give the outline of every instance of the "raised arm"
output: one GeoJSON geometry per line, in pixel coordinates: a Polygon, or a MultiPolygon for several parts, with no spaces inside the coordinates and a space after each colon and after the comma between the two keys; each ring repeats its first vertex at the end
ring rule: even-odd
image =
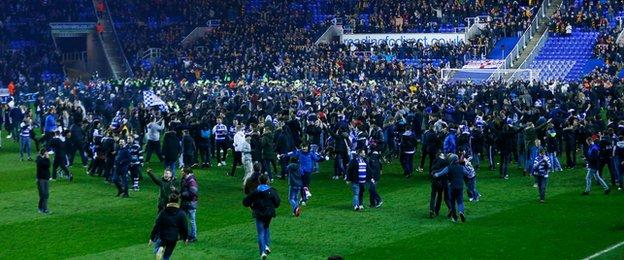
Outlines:
{"type": "Polygon", "coordinates": [[[150,169],[148,169],[147,172],[148,175],[156,185],[160,187],[161,185],[162,187],[162,182],[158,178],[154,176],[152,170],[150,169]]]}
{"type": "Polygon", "coordinates": [[[448,166],[439,171],[434,174],[433,176],[436,178],[443,176],[447,174],[448,174],[448,166]]]}

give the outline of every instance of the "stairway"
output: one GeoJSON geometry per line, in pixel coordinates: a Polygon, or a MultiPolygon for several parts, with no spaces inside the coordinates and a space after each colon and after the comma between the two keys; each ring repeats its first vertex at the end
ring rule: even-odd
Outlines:
{"type": "MultiPolygon", "coordinates": [[[[541,19],[539,23],[536,31],[531,38],[524,48],[520,51],[520,55],[514,59],[513,58],[511,69],[516,69],[520,68],[521,64],[528,58],[531,53],[536,47],[540,39],[544,34],[547,30],[548,24],[550,22],[551,18],[560,7],[562,3],[562,0],[552,0],[550,4],[545,10],[545,19],[541,19]]],[[[539,12],[535,15],[539,15],[540,10],[539,12]]],[[[522,44],[520,41],[518,44],[522,44]]]]}
{"type": "MultiPolygon", "coordinates": [[[[104,31],[101,36],[97,35],[101,42],[104,49],[104,52],[111,70],[114,78],[117,79],[129,77],[133,75],[131,68],[126,58],[121,44],[118,38],[114,27],[114,23],[110,14],[107,1],[103,0],[105,2],[106,10],[102,16],[98,17],[100,23],[104,25],[104,31]]],[[[96,6],[99,0],[92,0],[95,9],[96,6]]],[[[96,11],[96,16],[98,15],[96,11]]]]}

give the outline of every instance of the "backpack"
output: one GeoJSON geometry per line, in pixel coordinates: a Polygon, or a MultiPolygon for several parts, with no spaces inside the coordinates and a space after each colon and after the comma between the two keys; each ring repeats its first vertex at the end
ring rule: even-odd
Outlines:
{"type": "Polygon", "coordinates": [[[211,136],[211,130],[201,130],[201,137],[205,139],[209,139],[211,136]]]}

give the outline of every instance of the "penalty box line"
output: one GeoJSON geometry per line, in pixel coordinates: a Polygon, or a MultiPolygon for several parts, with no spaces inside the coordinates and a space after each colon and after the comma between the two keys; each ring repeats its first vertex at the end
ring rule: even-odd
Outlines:
{"type": "Polygon", "coordinates": [[[602,255],[615,249],[623,245],[624,245],[624,241],[622,241],[605,249],[594,254],[583,259],[584,260],[590,260],[602,255]]]}

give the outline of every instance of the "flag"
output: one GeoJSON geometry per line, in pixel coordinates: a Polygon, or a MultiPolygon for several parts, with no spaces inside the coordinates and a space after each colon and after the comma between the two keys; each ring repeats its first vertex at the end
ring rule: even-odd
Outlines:
{"type": "Polygon", "coordinates": [[[155,94],[150,90],[145,90],[147,91],[143,91],[143,102],[146,107],[150,107],[157,106],[159,107],[161,111],[168,112],[168,107],[167,105],[160,97],[155,94]]]}

